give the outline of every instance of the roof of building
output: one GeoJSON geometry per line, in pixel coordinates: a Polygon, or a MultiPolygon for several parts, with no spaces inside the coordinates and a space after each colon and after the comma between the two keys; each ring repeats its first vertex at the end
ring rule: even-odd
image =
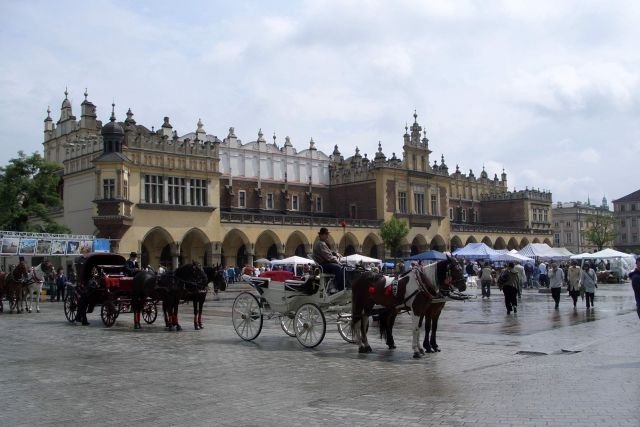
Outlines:
{"type": "Polygon", "coordinates": [[[636,201],[640,200],[640,189],[636,191],[631,193],[616,200],[613,200],[613,203],[636,201]]]}
{"type": "Polygon", "coordinates": [[[131,160],[124,154],[120,152],[110,152],[101,155],[97,158],[93,160],[94,164],[96,162],[120,162],[122,161],[127,162],[131,162],[131,160]]]}

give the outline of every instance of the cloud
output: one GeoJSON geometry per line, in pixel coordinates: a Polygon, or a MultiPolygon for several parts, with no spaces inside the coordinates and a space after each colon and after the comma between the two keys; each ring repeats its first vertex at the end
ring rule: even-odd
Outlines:
{"type": "MultiPolygon", "coordinates": [[[[259,127],[267,135],[290,136],[298,149],[305,149],[312,135],[320,150],[330,154],[337,143],[345,156],[352,154],[356,146],[372,157],[380,140],[386,155],[401,155],[404,124],[413,122],[412,111],[417,108],[419,123],[426,129],[434,159],[444,153],[448,165],[479,174],[484,164],[491,177],[506,167],[510,186],[550,188],[558,200],[585,199],[587,186],[592,193],[605,192],[614,198],[637,189],[623,172],[633,169],[640,139],[638,66],[640,53],[636,45],[640,35],[640,5],[630,2],[607,8],[594,1],[504,1],[499,2],[402,0],[398,2],[331,0],[326,1],[229,3],[189,2],[178,8],[171,2],[157,1],[152,4],[112,2],[80,3],[63,9],[47,3],[9,2],[0,18],[4,43],[0,45],[0,140],[8,147],[19,141],[27,152],[41,149],[42,121],[50,104],[56,121],[66,85],[77,116],[85,86],[101,120],[107,120],[114,98],[118,118],[131,106],[138,123],[158,127],[166,115],[179,133],[192,132],[199,117],[210,133],[224,136],[231,125],[243,141],[254,140],[259,127]]],[[[1,163],[16,155],[9,150],[3,150],[1,163]]]]}
{"type": "Polygon", "coordinates": [[[521,71],[513,80],[512,84],[515,102],[529,107],[543,114],[580,114],[591,115],[598,112],[613,111],[617,112],[630,110],[638,100],[639,81],[637,73],[632,73],[622,64],[607,62],[605,63],[587,63],[576,66],[564,64],[551,67],[535,73],[528,71],[521,71]]]}

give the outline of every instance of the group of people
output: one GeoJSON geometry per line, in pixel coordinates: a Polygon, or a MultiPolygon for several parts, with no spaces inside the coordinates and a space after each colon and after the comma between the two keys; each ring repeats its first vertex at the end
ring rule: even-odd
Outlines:
{"type": "Polygon", "coordinates": [[[572,261],[569,265],[551,262],[548,267],[545,263],[541,262],[535,264],[527,263],[523,265],[518,263],[510,262],[499,272],[493,269],[490,263],[486,263],[481,267],[477,262],[467,262],[465,271],[469,277],[478,276],[482,289],[482,298],[490,299],[492,285],[497,285],[504,295],[506,308],[509,315],[512,311],[517,314],[518,298],[522,296],[522,288],[534,287],[533,272],[537,272],[536,281],[550,288],[551,294],[555,304],[555,309],[559,309],[560,297],[564,286],[573,300],[573,306],[577,309],[578,297],[582,296],[585,300],[587,310],[594,307],[595,297],[595,291],[597,287],[597,275],[592,265],[587,261],[580,267],[576,261],[572,261]]]}

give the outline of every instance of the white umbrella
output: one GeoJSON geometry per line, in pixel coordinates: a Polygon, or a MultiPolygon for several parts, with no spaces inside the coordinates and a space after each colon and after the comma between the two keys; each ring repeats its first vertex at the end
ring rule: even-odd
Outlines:
{"type": "Polygon", "coordinates": [[[255,260],[254,263],[261,264],[267,264],[271,262],[269,259],[263,258],[262,258],[255,260]]]}

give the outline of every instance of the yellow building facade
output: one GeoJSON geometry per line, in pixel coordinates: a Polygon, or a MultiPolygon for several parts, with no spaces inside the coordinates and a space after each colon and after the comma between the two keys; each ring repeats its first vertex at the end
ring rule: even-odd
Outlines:
{"type": "Polygon", "coordinates": [[[394,215],[408,221],[410,230],[400,255],[408,255],[430,249],[449,250],[471,242],[484,242],[495,248],[519,248],[530,242],[550,242],[550,214],[551,194],[532,190],[507,192],[506,174],[490,179],[484,169],[477,179],[473,174],[450,173],[443,157],[431,166],[429,145],[415,114],[413,125],[405,130],[402,159],[384,156],[381,145],[371,161],[358,152],[345,160],[337,148],[328,156],[317,150],[312,139],[308,149],[298,152],[287,137],[283,146],[278,146],[276,136],[268,144],[260,131],[256,140],[245,144],[238,140],[232,127],[224,140],[206,133],[200,120],[195,131],[179,137],[166,117],[158,130],[137,124],[130,109],[121,123],[117,121],[113,105],[110,121],[103,126],[86,92],[79,121],[72,113],[72,107],[65,91],[59,119],[55,124],[49,112],[44,125],[44,151],[46,159],[63,165],[60,190],[64,208],[56,214],[56,220],[79,234],[90,234],[111,240],[113,250],[125,255],[133,251],[140,253],[143,265],[176,265],[189,261],[230,266],[250,263],[259,258],[277,258],[309,254],[321,226],[331,230],[331,244],[344,254],[361,253],[379,258],[391,257],[378,234],[382,222],[394,215]]]}

